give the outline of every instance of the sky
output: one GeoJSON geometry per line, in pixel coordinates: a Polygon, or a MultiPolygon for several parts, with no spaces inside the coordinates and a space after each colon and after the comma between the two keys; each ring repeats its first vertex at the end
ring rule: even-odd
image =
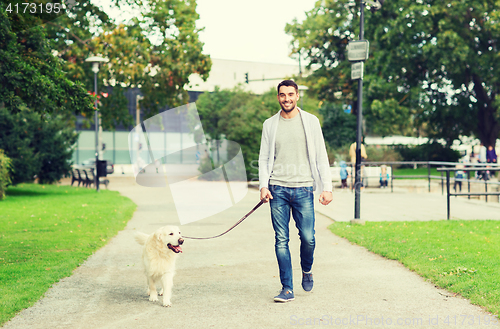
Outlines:
{"type": "Polygon", "coordinates": [[[197,0],[197,11],[200,16],[197,26],[206,28],[200,35],[200,40],[205,43],[204,52],[214,58],[283,64],[298,64],[298,59],[291,59],[289,55],[291,51],[290,44],[292,38],[284,32],[285,26],[296,18],[300,22],[305,19],[305,12],[314,8],[315,0],[254,0],[250,1],[232,0],[197,0]]]}
{"type": "MultiPolygon", "coordinates": [[[[236,0],[197,0],[197,11],[200,17],[196,27],[205,29],[199,34],[200,40],[205,44],[202,52],[209,55],[213,58],[282,64],[298,65],[298,59],[293,59],[289,57],[291,51],[290,44],[292,38],[284,32],[285,26],[296,18],[300,22],[306,18],[305,12],[314,8],[315,0],[254,0],[250,1],[236,0]]],[[[110,0],[93,0],[96,4],[101,6],[111,17],[120,20],[127,20],[134,16],[134,12],[126,12],[117,10],[109,11],[110,0]]]]}

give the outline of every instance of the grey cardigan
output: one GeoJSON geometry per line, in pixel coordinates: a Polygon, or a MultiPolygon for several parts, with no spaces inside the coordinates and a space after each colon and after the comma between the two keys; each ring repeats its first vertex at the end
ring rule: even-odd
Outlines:
{"type": "MultiPolygon", "coordinates": [[[[303,122],[305,134],[309,161],[314,182],[314,191],[332,191],[332,182],[329,163],[320,123],[317,117],[298,108],[303,122]]],[[[268,188],[269,182],[275,159],[275,148],[276,134],[281,113],[281,109],[279,112],[264,122],[262,134],[260,151],[258,165],[259,163],[259,190],[264,187],[268,188]]]]}

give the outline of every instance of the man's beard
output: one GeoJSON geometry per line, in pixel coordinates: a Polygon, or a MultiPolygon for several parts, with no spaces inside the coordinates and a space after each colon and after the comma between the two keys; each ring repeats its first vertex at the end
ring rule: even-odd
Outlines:
{"type": "Polygon", "coordinates": [[[289,113],[295,109],[297,107],[295,106],[289,110],[286,109],[282,106],[284,105],[281,105],[281,109],[286,113],[288,114],[289,113]]]}

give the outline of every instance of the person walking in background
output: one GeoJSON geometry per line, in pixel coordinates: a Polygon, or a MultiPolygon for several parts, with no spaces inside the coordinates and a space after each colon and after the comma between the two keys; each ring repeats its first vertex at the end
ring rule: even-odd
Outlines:
{"type": "Polygon", "coordinates": [[[341,161],[340,164],[340,172],[341,184],[341,188],[343,189],[348,187],[347,182],[348,176],[349,178],[349,174],[347,171],[347,166],[345,161],[341,161]]]}
{"type": "Polygon", "coordinates": [[[486,162],[489,163],[497,163],[497,155],[495,150],[493,146],[489,145],[487,150],[486,153],[486,162]]]}
{"type": "Polygon", "coordinates": [[[315,223],[314,202],[313,190],[320,192],[319,201],[322,205],[328,205],[332,200],[332,182],[329,163],[320,123],[317,117],[298,108],[297,103],[299,96],[297,84],[291,80],[285,80],[280,82],[277,88],[278,93],[277,97],[281,108],[279,112],[264,122],[259,157],[259,179],[260,199],[266,202],[270,202],[272,224],[275,232],[275,249],[282,288],[280,294],[274,297],[274,302],[286,302],[294,300],[291,256],[288,244],[289,238],[290,211],[300,234],[300,254],[302,273],[302,286],[305,291],[311,291],[313,287],[312,265],[315,246],[314,227],[315,223]]]}
{"type": "Polygon", "coordinates": [[[464,165],[457,165],[456,167],[457,171],[455,171],[455,176],[454,189],[456,193],[457,191],[457,185],[459,188],[459,192],[461,192],[462,188],[462,182],[465,178],[465,172],[461,169],[464,169],[464,165]]]}
{"type": "Polygon", "coordinates": [[[388,185],[389,175],[387,172],[387,168],[386,165],[382,165],[381,167],[380,182],[380,188],[387,188],[388,185]]]}
{"type": "Polygon", "coordinates": [[[479,152],[478,156],[479,158],[479,162],[484,163],[486,163],[487,159],[486,153],[487,155],[487,150],[483,143],[481,143],[479,147],[479,152]]]}
{"type": "MultiPolygon", "coordinates": [[[[350,159],[351,157],[352,168],[355,168],[356,158],[356,152],[357,142],[355,142],[350,145],[349,153],[350,159]]],[[[363,135],[361,138],[360,154],[361,152],[361,162],[365,161],[367,159],[367,155],[365,147],[363,143],[363,135]]],[[[362,189],[364,186],[364,174],[363,176],[364,167],[362,164],[360,167],[361,187],[362,189]]],[[[352,170],[351,173],[355,173],[355,170],[352,170]]],[[[350,187],[354,189],[354,186],[350,187]]]]}

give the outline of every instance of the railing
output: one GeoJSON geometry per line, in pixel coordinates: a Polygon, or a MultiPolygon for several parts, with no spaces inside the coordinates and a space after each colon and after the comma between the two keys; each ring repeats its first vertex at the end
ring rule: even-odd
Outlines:
{"type": "MultiPolygon", "coordinates": [[[[453,171],[462,170],[467,172],[467,180],[460,180],[463,182],[467,181],[468,191],[470,194],[471,183],[482,183],[483,180],[470,180],[470,171],[480,171],[485,170],[496,171],[500,171],[500,164],[487,164],[488,168],[485,169],[486,164],[482,163],[460,163],[452,162],[430,161],[387,161],[385,162],[362,162],[362,166],[368,167],[385,165],[391,168],[390,183],[392,193],[394,190],[394,179],[423,178],[427,179],[428,183],[428,191],[431,192],[431,184],[432,180],[440,180],[441,184],[442,194],[444,195],[444,185],[445,178],[443,175],[445,171],[439,169],[445,166],[450,166],[449,171],[453,171]],[[427,175],[394,175],[394,168],[401,166],[412,166],[415,168],[422,165],[427,167],[427,175]],[[431,167],[436,167],[441,173],[441,176],[436,176],[431,174],[431,167]],[[456,169],[459,164],[470,170],[456,169]],[[491,170],[494,168],[498,168],[499,169],[491,170]]],[[[484,179],[485,189],[485,193],[488,189],[488,185],[499,185],[499,182],[491,182],[484,179]]],[[[354,173],[354,163],[346,163],[351,166],[351,173],[354,173]]],[[[354,183],[354,175],[351,174],[351,187],[354,183]]],[[[376,176],[364,176],[364,178],[374,177],[376,176]]],[[[486,203],[487,201],[487,194],[486,196],[486,203]]]]}
{"type": "MultiPolygon", "coordinates": [[[[473,192],[472,194],[470,191],[470,179],[469,181],[471,171],[500,171],[500,167],[494,166],[496,167],[485,167],[484,165],[480,167],[476,166],[468,168],[460,168],[461,171],[467,172],[468,179],[467,180],[469,183],[468,193],[450,193],[450,172],[458,170],[455,168],[436,168],[440,172],[446,172],[446,179],[447,201],[447,219],[450,220],[450,196],[468,196],[470,199],[470,196],[485,196],[486,200],[488,195],[493,195],[500,196],[500,192],[487,192],[487,185],[485,182],[485,192],[481,193],[473,192]]],[[[499,183],[492,182],[498,185],[499,183]]]]}

